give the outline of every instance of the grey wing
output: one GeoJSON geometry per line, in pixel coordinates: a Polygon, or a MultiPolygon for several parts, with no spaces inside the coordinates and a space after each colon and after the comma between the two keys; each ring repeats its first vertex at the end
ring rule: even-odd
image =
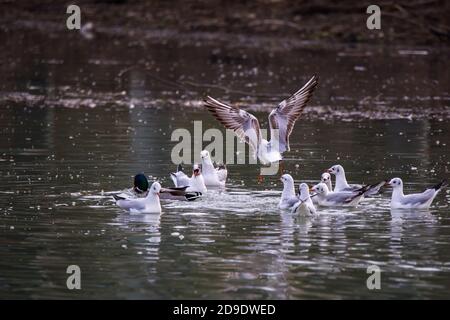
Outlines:
{"type": "Polygon", "coordinates": [[[219,181],[226,181],[227,175],[227,169],[220,169],[216,171],[218,172],[217,173],[219,181]]]}
{"type": "Polygon", "coordinates": [[[345,188],[339,191],[346,192],[353,192],[358,190],[362,188],[364,186],[360,185],[351,185],[347,188],[345,188]]]}
{"type": "Polygon", "coordinates": [[[297,202],[292,205],[292,210],[291,208],[292,213],[296,212],[298,208],[303,202],[301,200],[297,199],[297,202]]]}
{"type": "Polygon", "coordinates": [[[262,137],[258,120],[254,116],[247,112],[236,107],[227,105],[209,96],[204,101],[205,106],[214,116],[220,122],[228,129],[233,130],[239,138],[240,138],[250,145],[257,154],[262,137]]]}
{"type": "Polygon", "coordinates": [[[371,196],[375,195],[379,193],[382,186],[383,187],[386,183],[388,181],[382,181],[378,183],[370,185],[368,190],[363,194],[366,196],[371,196]]]}
{"type": "Polygon", "coordinates": [[[435,196],[436,192],[434,189],[428,189],[423,192],[424,193],[405,195],[401,202],[404,205],[419,205],[424,204],[431,200],[435,196]]]}
{"type": "Polygon", "coordinates": [[[305,85],[290,97],[279,104],[277,108],[272,111],[269,116],[269,123],[271,131],[271,138],[270,143],[271,147],[276,147],[280,153],[290,150],[289,143],[289,137],[292,132],[296,121],[304,109],[318,83],[318,78],[314,75],[305,85]]]}
{"type": "Polygon", "coordinates": [[[297,197],[292,197],[288,199],[287,198],[286,203],[290,206],[288,207],[292,207],[298,203],[301,202],[299,198],[297,197]]]}
{"type": "Polygon", "coordinates": [[[331,201],[335,203],[347,203],[351,202],[354,198],[360,195],[361,195],[361,193],[349,192],[334,192],[328,194],[326,200],[331,201]]]}

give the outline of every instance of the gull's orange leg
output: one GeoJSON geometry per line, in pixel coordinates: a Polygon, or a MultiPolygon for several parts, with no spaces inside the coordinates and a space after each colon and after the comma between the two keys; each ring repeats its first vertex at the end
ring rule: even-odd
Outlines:
{"type": "Polygon", "coordinates": [[[257,179],[258,183],[258,184],[262,184],[264,181],[264,176],[260,174],[259,174],[257,179]]]}
{"type": "Polygon", "coordinates": [[[283,175],[284,171],[284,164],[283,160],[280,160],[279,163],[279,168],[280,176],[283,175]]]}

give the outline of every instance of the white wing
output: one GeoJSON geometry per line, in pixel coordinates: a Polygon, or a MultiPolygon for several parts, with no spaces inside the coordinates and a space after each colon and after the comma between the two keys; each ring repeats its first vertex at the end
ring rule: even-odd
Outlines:
{"type": "Polygon", "coordinates": [[[183,172],[182,171],[178,171],[178,172],[170,174],[171,178],[174,183],[175,187],[182,187],[189,186],[190,182],[190,178],[183,172]]]}
{"type": "Polygon", "coordinates": [[[262,137],[258,120],[251,114],[237,107],[227,105],[209,96],[204,100],[204,104],[208,109],[226,128],[234,131],[236,135],[249,144],[257,154],[262,137]]]}
{"type": "Polygon", "coordinates": [[[311,97],[314,90],[318,82],[318,78],[314,75],[306,84],[289,98],[281,102],[276,109],[271,112],[269,116],[269,123],[271,131],[271,135],[270,146],[278,149],[278,152],[282,153],[290,150],[289,145],[289,137],[292,132],[294,125],[311,97]],[[274,130],[278,130],[278,133],[274,130]]]}
{"type": "Polygon", "coordinates": [[[344,204],[352,202],[355,199],[360,196],[365,192],[361,191],[359,192],[335,192],[327,194],[326,199],[328,201],[332,202],[336,204],[344,204]]]}
{"type": "Polygon", "coordinates": [[[408,205],[413,206],[422,205],[426,203],[431,200],[435,196],[436,192],[436,190],[432,189],[428,189],[423,192],[424,193],[405,195],[401,202],[402,205],[408,205]]]}
{"type": "Polygon", "coordinates": [[[227,169],[218,169],[217,172],[217,174],[219,181],[226,181],[227,177],[227,169]]]}
{"type": "Polygon", "coordinates": [[[138,198],[140,199],[127,199],[119,200],[116,202],[119,207],[126,210],[132,210],[130,209],[137,210],[141,210],[145,209],[145,202],[143,198],[138,198]]]}

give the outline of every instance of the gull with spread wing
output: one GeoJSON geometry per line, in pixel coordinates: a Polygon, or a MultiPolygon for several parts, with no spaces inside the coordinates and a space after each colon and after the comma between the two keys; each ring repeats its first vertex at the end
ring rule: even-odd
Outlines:
{"type": "Polygon", "coordinates": [[[236,106],[231,106],[221,102],[209,96],[204,100],[204,104],[213,115],[228,129],[232,130],[243,140],[251,146],[254,152],[254,157],[259,159],[264,164],[269,164],[281,160],[284,152],[290,150],[289,143],[289,137],[293,130],[295,124],[310,98],[318,82],[318,78],[314,75],[305,85],[290,97],[279,104],[269,115],[269,120],[271,139],[268,141],[262,138],[259,122],[256,117],[236,106]]]}

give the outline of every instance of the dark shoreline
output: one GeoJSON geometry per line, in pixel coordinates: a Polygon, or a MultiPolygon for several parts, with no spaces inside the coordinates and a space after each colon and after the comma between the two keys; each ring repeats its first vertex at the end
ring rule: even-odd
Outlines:
{"type": "MultiPolygon", "coordinates": [[[[394,1],[385,1],[378,3],[382,13],[381,30],[367,30],[366,25],[368,3],[349,1],[332,2],[328,1],[275,1],[261,0],[244,2],[224,1],[129,1],[125,0],[87,1],[82,0],[75,3],[80,6],[82,15],[82,24],[92,23],[94,33],[115,33],[119,36],[125,34],[129,36],[151,34],[165,38],[168,34],[179,35],[181,41],[184,35],[202,34],[220,38],[227,35],[232,36],[251,37],[260,36],[276,38],[281,37],[298,41],[344,43],[358,43],[437,46],[450,43],[450,28],[447,23],[450,12],[450,2],[444,0],[394,1]]],[[[7,31],[30,29],[51,33],[65,30],[66,10],[68,3],[55,4],[51,1],[39,1],[31,0],[23,2],[0,1],[0,30],[7,31]]]]}

